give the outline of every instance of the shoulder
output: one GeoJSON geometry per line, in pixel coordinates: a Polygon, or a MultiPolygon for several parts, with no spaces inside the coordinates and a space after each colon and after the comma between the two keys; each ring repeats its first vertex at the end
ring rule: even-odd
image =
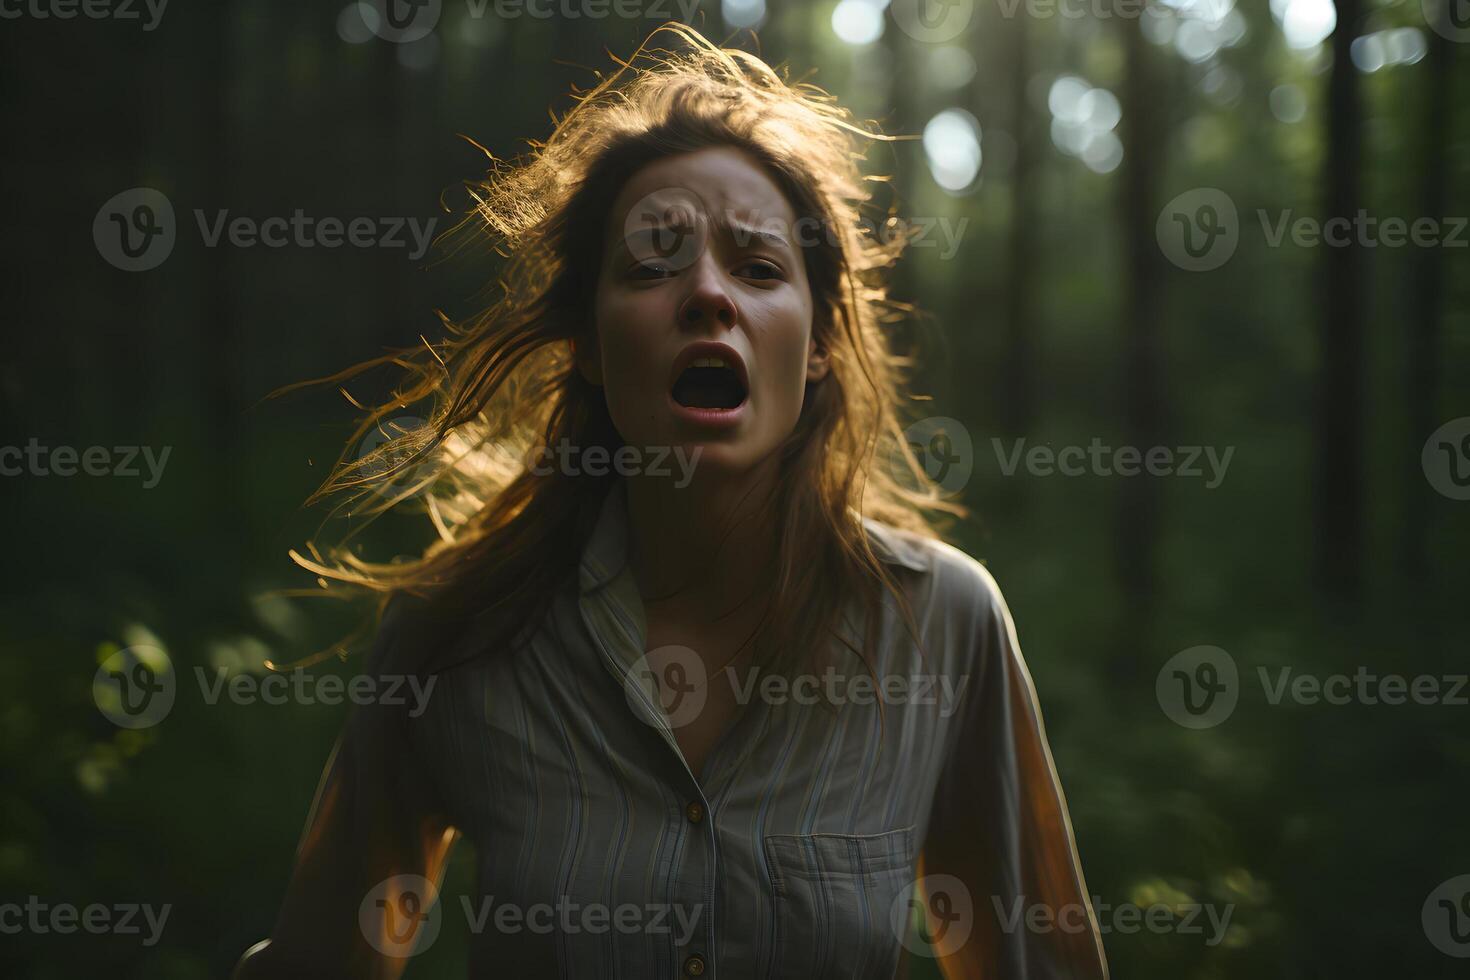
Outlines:
{"type": "Polygon", "coordinates": [[[901,580],[908,579],[910,594],[916,603],[915,612],[922,620],[937,616],[947,621],[963,620],[978,628],[1005,623],[1009,614],[1002,592],[991,572],[980,562],[962,550],[940,539],[897,529],[867,518],[864,522],[872,547],[881,560],[897,569],[901,580]]]}
{"type": "Polygon", "coordinates": [[[467,651],[478,650],[474,645],[484,631],[484,624],[473,618],[452,614],[427,598],[400,592],[391,596],[382,610],[373,639],[366,656],[367,669],[374,674],[430,675],[441,672],[467,658],[467,651]]]}

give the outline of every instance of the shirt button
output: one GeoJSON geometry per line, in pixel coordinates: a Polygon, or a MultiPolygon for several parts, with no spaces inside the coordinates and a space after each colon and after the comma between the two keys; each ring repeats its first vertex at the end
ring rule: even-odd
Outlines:
{"type": "Polygon", "coordinates": [[[683,968],[686,975],[690,977],[697,977],[702,976],[705,972],[705,962],[701,956],[697,955],[692,955],[686,959],[683,968]]]}
{"type": "Polygon", "coordinates": [[[686,808],[686,817],[692,823],[698,823],[702,821],[705,812],[703,806],[698,802],[690,802],[686,808]]]}

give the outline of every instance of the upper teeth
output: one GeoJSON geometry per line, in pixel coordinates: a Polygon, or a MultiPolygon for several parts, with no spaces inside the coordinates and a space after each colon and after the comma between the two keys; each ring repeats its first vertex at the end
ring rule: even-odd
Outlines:
{"type": "Polygon", "coordinates": [[[722,358],[716,357],[707,357],[703,358],[698,358],[693,362],[691,366],[696,367],[721,368],[727,367],[726,363],[722,358]]]}

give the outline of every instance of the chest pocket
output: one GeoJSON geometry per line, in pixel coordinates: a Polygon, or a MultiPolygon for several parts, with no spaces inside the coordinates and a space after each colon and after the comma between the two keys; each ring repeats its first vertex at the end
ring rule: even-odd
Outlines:
{"type": "Polygon", "coordinates": [[[775,942],[772,977],[782,980],[878,980],[891,980],[902,944],[891,923],[893,905],[913,877],[913,827],[873,835],[770,835],[764,839],[774,894],[775,942]]]}

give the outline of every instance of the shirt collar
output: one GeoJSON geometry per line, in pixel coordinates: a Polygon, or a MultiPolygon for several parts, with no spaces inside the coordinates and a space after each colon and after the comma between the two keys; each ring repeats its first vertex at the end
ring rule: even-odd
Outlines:
{"type": "MultiPolygon", "coordinates": [[[[605,497],[597,522],[583,550],[579,571],[580,592],[585,595],[600,589],[622,572],[627,563],[628,535],[625,484],[619,479],[605,497]]],[[[927,556],[914,538],[869,518],[863,518],[863,525],[875,555],[883,562],[916,571],[926,571],[929,567],[927,556]]]]}
{"type": "Polygon", "coordinates": [[[583,551],[579,571],[580,590],[583,595],[596,591],[617,576],[627,563],[628,537],[626,510],[626,491],[622,480],[617,480],[605,497],[596,523],[583,551]]]}
{"type": "Polygon", "coordinates": [[[918,572],[929,570],[930,564],[921,539],[914,535],[908,534],[869,518],[863,518],[863,524],[867,533],[870,545],[880,561],[918,572]]]}

